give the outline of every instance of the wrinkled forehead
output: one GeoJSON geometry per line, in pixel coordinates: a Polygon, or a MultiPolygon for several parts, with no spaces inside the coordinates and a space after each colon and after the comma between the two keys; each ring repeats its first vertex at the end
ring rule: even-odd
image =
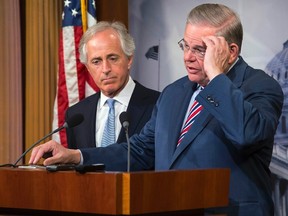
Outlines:
{"type": "Polygon", "coordinates": [[[192,43],[193,44],[202,44],[202,38],[206,36],[216,35],[216,28],[211,27],[204,25],[199,25],[187,23],[185,28],[184,35],[184,41],[190,44],[192,43]]]}

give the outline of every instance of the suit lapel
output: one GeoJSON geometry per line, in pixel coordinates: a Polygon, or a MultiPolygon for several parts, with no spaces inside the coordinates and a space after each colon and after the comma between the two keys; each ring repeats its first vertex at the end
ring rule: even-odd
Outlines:
{"type": "Polygon", "coordinates": [[[179,156],[188,146],[192,144],[193,141],[198,135],[205,127],[212,118],[212,115],[208,114],[210,113],[204,109],[203,109],[199,115],[198,115],[190,129],[184,137],[182,141],[179,146],[178,146],[174,152],[171,162],[170,167],[172,166],[175,161],[179,156]]]}
{"type": "Polygon", "coordinates": [[[95,138],[96,132],[96,124],[95,124],[97,108],[98,101],[100,97],[100,92],[97,92],[94,97],[89,97],[89,101],[85,104],[84,110],[86,111],[84,113],[85,117],[86,115],[85,120],[87,120],[87,125],[86,127],[88,132],[86,136],[91,137],[91,139],[88,144],[90,148],[91,147],[95,147],[96,145],[96,136],[95,138]]]}

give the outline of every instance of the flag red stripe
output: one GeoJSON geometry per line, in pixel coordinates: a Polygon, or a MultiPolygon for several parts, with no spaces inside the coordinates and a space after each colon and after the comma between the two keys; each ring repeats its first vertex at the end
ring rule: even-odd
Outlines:
{"type": "Polygon", "coordinates": [[[74,27],[75,31],[74,34],[75,46],[75,50],[77,50],[76,55],[76,62],[78,81],[78,86],[79,96],[79,100],[83,100],[81,99],[85,98],[85,71],[87,70],[85,66],[85,65],[82,64],[79,59],[79,55],[80,55],[78,51],[79,47],[80,40],[82,35],[83,35],[83,28],[81,27],[74,27]]]}

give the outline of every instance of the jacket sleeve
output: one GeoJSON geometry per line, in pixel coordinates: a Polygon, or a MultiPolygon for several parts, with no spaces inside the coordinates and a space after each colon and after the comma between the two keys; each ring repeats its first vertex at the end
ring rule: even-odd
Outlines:
{"type": "MultiPolygon", "coordinates": [[[[237,149],[247,148],[245,147],[256,149],[260,148],[262,147],[256,144],[264,140],[273,140],[281,113],[283,101],[283,93],[281,88],[277,81],[265,74],[260,72],[259,75],[255,75],[244,82],[240,87],[236,87],[226,75],[219,75],[212,80],[202,92],[198,95],[197,99],[218,121],[226,136],[233,143],[237,149]]],[[[254,72],[257,73],[256,69],[254,72]]]]}

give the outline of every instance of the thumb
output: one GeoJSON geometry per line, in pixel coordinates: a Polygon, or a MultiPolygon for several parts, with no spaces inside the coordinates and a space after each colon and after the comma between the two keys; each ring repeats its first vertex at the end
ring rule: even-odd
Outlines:
{"type": "Polygon", "coordinates": [[[55,164],[59,163],[58,159],[54,156],[53,156],[51,157],[50,157],[44,160],[43,163],[44,166],[55,164]]]}

